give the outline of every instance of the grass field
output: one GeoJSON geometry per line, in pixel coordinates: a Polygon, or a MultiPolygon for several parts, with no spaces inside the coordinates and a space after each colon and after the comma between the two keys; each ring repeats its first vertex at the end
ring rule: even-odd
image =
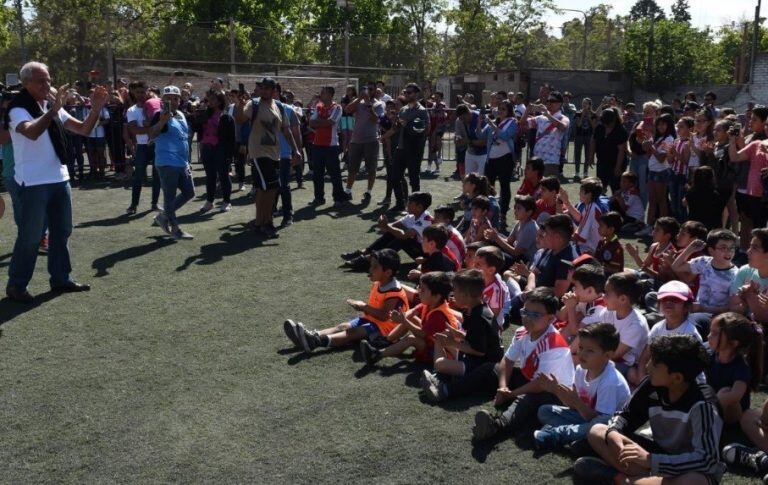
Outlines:
{"type": "MultiPolygon", "coordinates": [[[[196,239],[174,243],[151,224],[148,187],[144,190],[138,215],[124,216],[131,194],[120,185],[89,185],[73,189],[75,230],[70,242],[75,278],[93,285],[91,293],[53,297],[48,291],[45,257],[40,258],[30,290],[38,297],[32,308],[0,300],[3,337],[0,342],[0,482],[240,482],[285,483],[331,482],[570,483],[570,457],[552,454],[536,458],[525,436],[473,447],[470,430],[475,411],[489,404],[473,398],[435,407],[421,402],[418,393],[418,368],[409,361],[391,361],[376,369],[365,368],[353,351],[319,352],[308,357],[294,350],[282,333],[282,321],[289,316],[311,327],[333,325],[355,315],[344,302],[346,298],[366,299],[370,287],[365,275],[339,269],[339,253],[372,242],[385,184],[379,179],[371,206],[355,205],[342,211],[308,207],[312,190],[293,190],[296,225],[281,231],[279,239],[263,241],[245,229],[244,224],[254,217],[253,205],[244,192],[235,194],[233,212],[197,216],[201,202],[196,199],[180,210],[182,224],[196,239]]],[[[9,211],[0,222],[0,270],[6,272],[16,231],[9,211]]],[[[433,193],[435,205],[451,201],[460,185],[440,179],[423,181],[423,189],[433,193]]],[[[202,173],[196,164],[197,192],[203,194],[202,173]]],[[[745,477],[726,475],[727,483],[748,483],[745,477]]],[[[360,181],[354,199],[358,201],[364,187],[360,181]]],[[[446,163],[442,174],[450,174],[454,165],[446,163]]],[[[567,186],[575,197],[577,184],[567,186]]]]}

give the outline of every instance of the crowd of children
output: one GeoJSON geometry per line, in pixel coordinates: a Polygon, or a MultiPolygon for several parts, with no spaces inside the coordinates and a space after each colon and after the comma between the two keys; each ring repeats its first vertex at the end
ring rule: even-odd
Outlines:
{"type": "MultiPolygon", "coordinates": [[[[289,319],[283,325],[288,338],[304,351],[355,344],[367,365],[378,365],[386,358],[411,356],[426,366],[420,378],[424,400],[436,403],[469,395],[487,396],[499,411],[477,411],[472,437],[479,441],[510,432],[528,432],[541,452],[567,447],[578,456],[573,473],[593,483],[645,480],[649,483],[699,483],[719,481],[728,465],[768,475],[768,409],[752,410],[750,396],[763,379],[763,330],[759,322],[768,320],[768,229],[753,229],[745,265],[735,263],[740,238],[728,229],[662,215],[652,222],[652,242],[645,258],[634,244],[621,245],[618,234],[643,222],[636,175],[626,171],[613,198],[605,199],[599,178],[582,178],[578,203],[574,205],[555,177],[544,177],[540,161],[534,158],[526,167],[524,181],[513,201],[516,222],[508,234],[495,219],[496,202],[484,176],[468,174],[464,183],[463,216],[454,228],[455,208],[441,205],[430,215],[431,195],[416,191],[408,197],[407,214],[393,223],[383,217],[377,223],[382,235],[369,247],[343,254],[344,266],[367,271],[373,284],[368,301],[347,301],[360,314],[349,321],[317,332],[289,319]],[[720,441],[724,427],[741,428],[755,446],[720,441]],[[401,250],[415,261],[416,267],[405,274],[414,287],[398,282],[401,250]],[[625,249],[639,270],[625,268],[625,249]],[[649,421],[651,431],[637,432],[649,421]]],[[[677,162],[692,158],[691,143],[684,140],[674,147],[677,162]]]]}

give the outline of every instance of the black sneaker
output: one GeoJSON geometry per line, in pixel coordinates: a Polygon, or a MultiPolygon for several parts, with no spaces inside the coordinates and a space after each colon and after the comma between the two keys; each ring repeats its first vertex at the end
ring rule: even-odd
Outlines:
{"type": "Polygon", "coordinates": [[[476,413],[475,418],[475,426],[472,428],[473,438],[478,441],[486,440],[496,435],[503,427],[501,421],[497,416],[493,416],[488,410],[481,410],[476,413]]]}
{"type": "Polygon", "coordinates": [[[377,362],[382,359],[381,351],[375,348],[366,340],[360,340],[360,348],[361,354],[365,362],[369,365],[373,365],[377,362]]]}
{"type": "Polygon", "coordinates": [[[136,214],[137,210],[137,207],[132,205],[126,209],[126,214],[131,215],[136,214]]]}
{"type": "Polygon", "coordinates": [[[326,200],[324,199],[315,199],[310,202],[310,205],[317,206],[324,205],[326,204],[326,200]]]}
{"type": "Polygon", "coordinates": [[[353,251],[341,254],[341,258],[347,261],[363,256],[364,252],[358,249],[353,251]]]}
{"type": "Polygon", "coordinates": [[[267,239],[274,239],[279,237],[274,226],[270,225],[265,225],[261,228],[264,234],[267,239]]]}
{"type": "Polygon", "coordinates": [[[294,221],[292,216],[284,216],[281,222],[281,227],[288,227],[292,225],[293,225],[294,221]]]}
{"type": "Polygon", "coordinates": [[[305,352],[310,353],[315,349],[320,346],[321,340],[319,334],[315,331],[307,331],[302,327],[298,327],[298,333],[299,339],[301,346],[305,352]]]}
{"type": "Polygon", "coordinates": [[[285,334],[293,344],[297,347],[301,347],[301,343],[299,339],[298,330],[297,324],[291,319],[286,319],[283,325],[283,329],[285,334]]]}
{"type": "Polygon", "coordinates": [[[723,448],[722,453],[723,460],[729,465],[733,465],[751,470],[760,474],[764,474],[768,473],[768,456],[765,452],[737,443],[731,443],[723,448]]]}
{"type": "Polygon", "coordinates": [[[615,477],[618,473],[616,470],[601,459],[594,457],[583,457],[576,460],[573,466],[574,475],[588,483],[593,484],[613,484],[615,477]]]}
{"type": "Polygon", "coordinates": [[[363,193],[362,201],[363,203],[367,203],[370,202],[371,198],[371,193],[367,191],[363,193]]]}
{"type": "Polygon", "coordinates": [[[370,263],[368,259],[364,256],[359,256],[343,263],[343,266],[351,269],[354,271],[366,271],[370,268],[370,263]]]}

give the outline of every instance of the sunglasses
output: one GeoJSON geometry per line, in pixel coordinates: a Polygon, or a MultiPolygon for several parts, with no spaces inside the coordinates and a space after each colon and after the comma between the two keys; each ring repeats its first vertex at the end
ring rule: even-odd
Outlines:
{"type": "Polygon", "coordinates": [[[544,314],[539,312],[531,311],[527,310],[523,308],[523,309],[520,310],[520,314],[521,318],[526,319],[535,320],[540,318],[544,316],[544,314]]]}

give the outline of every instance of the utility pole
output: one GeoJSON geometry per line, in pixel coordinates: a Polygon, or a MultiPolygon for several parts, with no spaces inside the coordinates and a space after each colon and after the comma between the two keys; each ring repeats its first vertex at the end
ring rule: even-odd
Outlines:
{"type": "Polygon", "coordinates": [[[757,0],[757,5],[755,9],[754,28],[753,35],[751,52],[750,57],[750,78],[749,76],[750,83],[754,83],[755,63],[756,54],[758,46],[758,40],[760,32],[760,26],[761,20],[760,18],[761,0],[757,0]]]}
{"type": "Polygon", "coordinates": [[[27,53],[25,45],[25,27],[23,15],[22,0],[14,0],[15,6],[16,7],[19,25],[20,51],[22,63],[24,65],[27,61],[27,53]]]}
{"type": "Polygon", "coordinates": [[[353,7],[352,0],[336,0],[337,7],[342,8],[344,12],[345,21],[344,26],[344,60],[346,84],[349,84],[349,75],[350,53],[349,43],[350,37],[350,13],[353,7]]]}
{"type": "Polygon", "coordinates": [[[584,17],[583,42],[582,61],[582,69],[586,70],[587,66],[587,62],[586,60],[587,56],[588,36],[588,15],[586,11],[575,9],[564,9],[566,8],[558,10],[576,12],[582,14],[584,17]]]}
{"type": "Polygon", "coordinates": [[[235,57],[235,28],[234,19],[230,16],[229,23],[230,49],[230,74],[236,74],[235,57]]]}

